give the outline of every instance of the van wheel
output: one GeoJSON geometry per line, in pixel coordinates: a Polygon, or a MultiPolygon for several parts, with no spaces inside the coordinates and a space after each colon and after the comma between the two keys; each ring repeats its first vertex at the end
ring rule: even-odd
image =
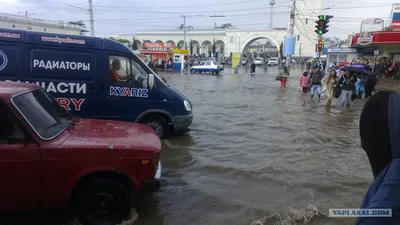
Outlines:
{"type": "Polygon", "coordinates": [[[169,125],[164,117],[157,115],[151,115],[144,118],[143,123],[151,127],[157,134],[161,139],[165,139],[168,135],[170,131],[169,125]]]}
{"type": "Polygon", "coordinates": [[[109,224],[116,224],[126,219],[132,210],[133,204],[131,192],[121,184],[112,180],[106,179],[97,179],[83,184],[77,191],[77,193],[73,200],[74,207],[78,218],[82,224],[88,225],[109,224]]]}

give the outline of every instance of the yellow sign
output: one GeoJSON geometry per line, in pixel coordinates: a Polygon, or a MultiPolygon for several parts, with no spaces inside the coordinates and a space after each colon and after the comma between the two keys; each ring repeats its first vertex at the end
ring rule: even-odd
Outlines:
{"type": "Polygon", "coordinates": [[[172,53],[177,54],[189,54],[189,50],[185,49],[174,49],[173,48],[172,53]]]}
{"type": "Polygon", "coordinates": [[[233,53],[232,56],[232,68],[235,68],[239,66],[240,64],[241,53],[233,53]]]}

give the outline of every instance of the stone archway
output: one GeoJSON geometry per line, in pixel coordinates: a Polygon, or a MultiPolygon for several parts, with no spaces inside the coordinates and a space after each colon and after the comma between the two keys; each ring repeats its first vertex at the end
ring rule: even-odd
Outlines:
{"type": "Polygon", "coordinates": [[[143,47],[141,48],[145,49],[145,45],[144,47],[145,43],[153,43],[149,40],[144,40],[143,43],[143,47]]]}
{"type": "Polygon", "coordinates": [[[212,45],[211,41],[207,40],[206,40],[202,42],[201,45],[201,54],[204,54],[209,57],[210,56],[212,55],[212,45]]]}
{"type": "Polygon", "coordinates": [[[190,54],[192,55],[196,54],[200,54],[200,43],[196,40],[191,40],[190,44],[189,45],[189,50],[191,51],[190,54]]]}
{"type": "Polygon", "coordinates": [[[177,48],[180,49],[184,49],[184,42],[185,41],[181,40],[177,43],[177,48]]]}
{"type": "Polygon", "coordinates": [[[269,37],[260,35],[261,36],[256,36],[251,38],[244,42],[245,44],[241,47],[241,51],[242,55],[247,53],[247,51],[252,44],[256,41],[262,39],[266,39],[270,44],[268,49],[267,50],[272,52],[278,52],[278,55],[276,56],[279,56],[279,51],[280,51],[279,47],[280,47],[278,42],[275,40],[269,37]]]}
{"type": "Polygon", "coordinates": [[[220,53],[219,54],[219,55],[224,56],[225,52],[224,51],[225,47],[225,43],[221,40],[217,40],[215,43],[216,48],[216,52],[220,53]]]}
{"type": "Polygon", "coordinates": [[[165,47],[169,49],[174,49],[176,45],[174,41],[170,40],[169,39],[166,43],[165,47]]]}

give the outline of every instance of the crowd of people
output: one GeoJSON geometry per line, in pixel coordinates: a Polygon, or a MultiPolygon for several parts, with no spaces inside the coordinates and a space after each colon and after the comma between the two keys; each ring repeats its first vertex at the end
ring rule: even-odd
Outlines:
{"type": "MultiPolygon", "coordinates": [[[[374,90],[377,83],[376,75],[365,70],[365,73],[357,73],[351,70],[345,71],[341,70],[338,68],[331,68],[326,76],[320,66],[316,64],[310,72],[306,71],[302,75],[298,80],[303,93],[309,92],[312,99],[315,95],[320,101],[322,93],[326,92],[326,106],[331,106],[332,100],[335,98],[340,98],[340,107],[349,107],[351,102],[356,99],[369,98],[374,90]]],[[[282,82],[287,83],[281,80],[281,87],[285,87],[282,82]]]]}

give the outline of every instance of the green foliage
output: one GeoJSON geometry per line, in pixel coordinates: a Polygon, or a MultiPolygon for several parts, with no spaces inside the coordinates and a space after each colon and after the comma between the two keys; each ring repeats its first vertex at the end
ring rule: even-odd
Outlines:
{"type": "Polygon", "coordinates": [[[283,57],[283,42],[281,42],[279,48],[279,56],[282,57],[283,57]]]}
{"type": "Polygon", "coordinates": [[[116,41],[121,43],[130,45],[130,41],[126,39],[117,38],[111,37],[109,39],[116,41]]]}
{"type": "Polygon", "coordinates": [[[133,50],[137,50],[138,48],[137,43],[134,37],[132,44],[132,46],[131,46],[133,50]]]}

